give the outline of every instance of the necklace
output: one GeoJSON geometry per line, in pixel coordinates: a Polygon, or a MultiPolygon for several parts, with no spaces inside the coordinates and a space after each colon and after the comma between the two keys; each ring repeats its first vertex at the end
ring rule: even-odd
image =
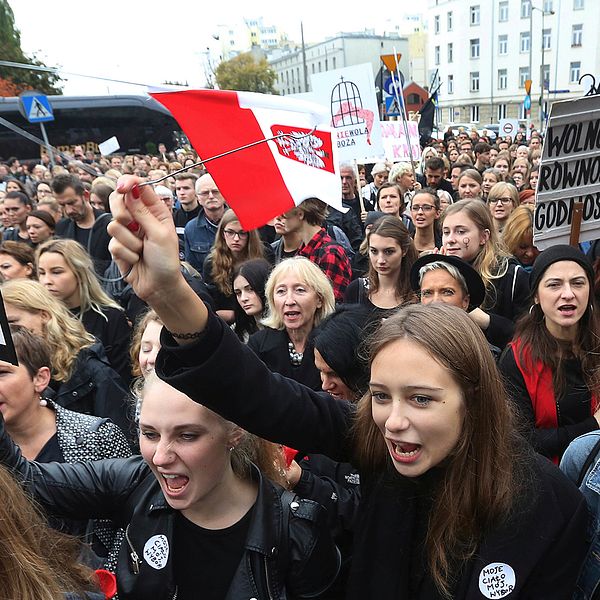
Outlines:
{"type": "Polygon", "coordinates": [[[303,357],[303,353],[296,351],[293,342],[289,341],[288,344],[288,351],[290,360],[293,366],[298,366],[301,364],[303,357]]]}

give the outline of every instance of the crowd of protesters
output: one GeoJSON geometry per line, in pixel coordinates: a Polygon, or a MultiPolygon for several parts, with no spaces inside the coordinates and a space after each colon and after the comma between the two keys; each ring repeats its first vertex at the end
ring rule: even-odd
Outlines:
{"type": "Polygon", "coordinates": [[[600,585],[598,524],[600,496],[600,322],[595,309],[600,266],[596,243],[536,249],[533,238],[533,215],[543,139],[537,132],[493,139],[476,131],[448,131],[441,140],[430,140],[419,163],[340,164],[343,213],[312,197],[256,230],[246,231],[193,150],[170,152],[160,143],[158,155],[96,155],[74,147],[72,159],[0,162],[0,289],[19,365],[0,361],[0,490],[13,504],[0,512],[0,592],[11,598],[228,599],[357,599],[594,598],[600,585]],[[44,562],[50,565],[14,574],[18,560],[44,562]],[[19,536],[17,514],[27,515],[31,529],[19,536]]]}

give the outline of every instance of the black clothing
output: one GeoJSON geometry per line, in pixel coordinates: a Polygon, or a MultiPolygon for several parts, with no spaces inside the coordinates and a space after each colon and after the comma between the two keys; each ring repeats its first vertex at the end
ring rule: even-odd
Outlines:
{"type": "Polygon", "coordinates": [[[370,321],[384,319],[389,317],[396,312],[397,312],[401,305],[391,308],[384,308],[376,306],[369,298],[368,280],[365,276],[352,281],[345,291],[344,302],[347,304],[360,304],[368,308],[371,312],[370,321]]]}
{"type": "MultiPolygon", "coordinates": [[[[349,433],[355,406],[311,390],[293,381],[271,373],[235,336],[221,321],[210,315],[206,330],[197,342],[180,347],[164,329],[156,367],[158,375],[170,384],[253,433],[294,448],[325,454],[338,462],[351,459],[353,442],[349,433]]],[[[545,458],[530,456],[527,463],[531,473],[523,481],[525,488],[515,501],[514,515],[483,533],[475,556],[450,572],[457,576],[452,595],[453,600],[474,600],[482,597],[480,583],[495,563],[502,563],[514,588],[511,600],[538,598],[566,599],[572,596],[579,569],[586,553],[585,538],[587,511],[584,499],[575,487],[545,458]]],[[[425,565],[415,554],[422,550],[432,494],[426,488],[436,489],[438,480],[434,469],[415,481],[401,477],[391,467],[382,473],[361,473],[361,503],[355,531],[354,555],[347,596],[350,600],[411,598],[423,600],[440,598],[425,565]],[[425,494],[415,493],[415,486],[425,486],[425,494]]]]}
{"type": "Polygon", "coordinates": [[[521,372],[518,368],[512,348],[508,347],[504,350],[497,365],[504,378],[508,393],[515,405],[522,420],[525,435],[529,438],[535,450],[549,458],[562,455],[570,443],[579,436],[598,429],[598,423],[591,413],[591,393],[585,382],[580,361],[574,357],[564,361],[565,393],[556,400],[558,423],[558,428],[554,429],[537,428],[534,407],[521,372]]]}
{"type": "Polygon", "coordinates": [[[130,433],[131,427],[128,404],[129,392],[117,373],[110,367],[102,346],[99,342],[87,348],[82,349],[78,354],[71,377],[68,381],[64,382],[51,381],[49,386],[42,395],[51,399],[58,404],[76,412],[108,418],[120,428],[126,436],[131,437],[130,433]]]}
{"type": "Polygon", "coordinates": [[[35,461],[44,463],[51,462],[64,462],[64,456],[61,450],[58,439],[58,435],[55,433],[46,443],[35,458],[35,461]]]}
{"type": "MultiPolygon", "coordinates": [[[[89,308],[82,316],[81,321],[87,332],[95,336],[102,344],[111,367],[117,372],[125,384],[129,385],[132,378],[129,351],[132,333],[131,327],[124,311],[111,307],[102,307],[102,314],[89,308]]],[[[76,317],[80,316],[79,308],[70,310],[76,317]]]]}
{"type": "Polygon", "coordinates": [[[351,263],[352,273],[352,281],[360,277],[364,277],[368,274],[369,266],[369,259],[368,254],[362,254],[359,250],[354,256],[351,263]]]}
{"type": "MultiPolygon", "coordinates": [[[[334,225],[342,229],[347,236],[353,250],[357,252],[360,245],[364,237],[360,216],[354,209],[354,204],[350,201],[343,200],[342,205],[350,209],[345,214],[332,207],[328,207],[329,214],[326,219],[326,224],[334,225]]],[[[359,202],[356,198],[354,202],[359,202]]]]}
{"type": "Polygon", "coordinates": [[[74,233],[74,239],[85,248],[87,248],[90,240],[91,228],[85,229],[87,228],[82,228],[75,224],[74,233]]]}
{"type": "Polygon", "coordinates": [[[235,311],[235,305],[237,301],[234,294],[227,295],[221,291],[213,281],[213,265],[212,258],[209,254],[206,258],[202,269],[204,282],[210,294],[215,311],[222,310],[226,310],[235,311]]]}
{"type": "MultiPolygon", "coordinates": [[[[111,459],[73,464],[50,463],[42,464],[26,461],[5,431],[3,419],[0,412],[0,462],[20,479],[24,487],[47,513],[81,519],[98,518],[110,519],[125,529],[125,540],[121,547],[116,572],[119,597],[123,600],[171,600],[177,593],[174,571],[174,522],[177,512],[169,506],[153,473],[140,455],[126,459],[111,459]]],[[[290,597],[314,597],[327,588],[337,573],[340,555],[332,544],[323,520],[324,512],[315,502],[297,499],[298,507],[284,499],[289,495],[280,488],[262,477],[257,468],[252,470],[259,490],[245,542],[243,556],[231,581],[225,600],[256,597],[283,600],[290,597]]],[[[201,568],[202,562],[193,549],[187,549],[196,559],[197,568],[201,568]]]]}
{"type": "Polygon", "coordinates": [[[174,574],[178,592],[177,600],[197,600],[198,590],[202,590],[202,600],[221,600],[226,596],[229,585],[234,576],[244,552],[244,544],[248,533],[252,512],[252,508],[241,520],[228,528],[216,530],[205,529],[191,522],[180,513],[176,514],[174,521],[174,574]],[[198,568],[198,556],[202,557],[202,569],[198,568]],[[189,548],[194,548],[194,553],[190,552],[189,548]],[[179,553],[176,549],[183,549],[179,553]]]}
{"type": "MultiPolygon", "coordinates": [[[[112,259],[108,247],[111,238],[106,229],[111,220],[112,216],[110,213],[104,213],[94,208],[93,210],[95,221],[92,227],[88,243],[84,245],[93,260],[95,270],[98,275],[102,275],[109,265],[112,259]]],[[[77,229],[79,229],[75,222],[69,218],[63,218],[56,224],[55,237],[77,240],[77,229]]]]}
{"type": "Polygon", "coordinates": [[[320,374],[314,363],[314,347],[311,335],[306,343],[301,364],[296,366],[291,363],[288,346],[289,340],[286,330],[277,330],[269,328],[264,328],[251,335],[248,341],[248,345],[270,370],[295,380],[315,390],[321,389],[321,383],[320,374]]]}
{"type": "Polygon", "coordinates": [[[510,258],[506,274],[498,279],[493,279],[494,294],[495,300],[492,306],[486,310],[490,317],[490,322],[488,327],[484,332],[485,337],[491,344],[503,349],[513,337],[515,322],[520,315],[529,309],[530,292],[529,285],[529,275],[518,263],[515,258],[510,258]]]}
{"type": "Polygon", "coordinates": [[[28,237],[23,238],[19,234],[19,227],[11,227],[7,229],[2,233],[2,241],[13,241],[20,242],[26,244],[34,249],[35,246],[28,237]]]}
{"type": "Polygon", "coordinates": [[[186,224],[202,212],[202,207],[198,204],[192,211],[186,211],[181,207],[173,211],[173,218],[178,236],[179,248],[179,256],[180,260],[185,260],[185,228],[186,224]]]}
{"type": "Polygon", "coordinates": [[[436,190],[442,190],[448,192],[452,197],[456,191],[452,187],[451,183],[446,179],[442,178],[436,187],[430,186],[427,185],[426,177],[425,175],[417,174],[417,180],[423,188],[427,187],[431,187],[436,190]]]}

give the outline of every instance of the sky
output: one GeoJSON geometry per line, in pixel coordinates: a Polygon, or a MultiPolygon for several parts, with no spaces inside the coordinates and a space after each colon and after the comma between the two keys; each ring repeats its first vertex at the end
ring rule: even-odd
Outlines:
{"type": "MultiPolygon", "coordinates": [[[[165,81],[187,81],[191,87],[202,87],[204,83],[204,67],[207,47],[218,48],[212,36],[220,24],[228,24],[233,18],[262,16],[266,25],[277,25],[293,40],[300,41],[300,21],[303,20],[306,43],[320,41],[341,31],[361,31],[366,28],[385,29],[385,18],[380,17],[382,11],[369,11],[362,0],[346,0],[341,11],[340,4],[313,0],[291,2],[267,0],[226,0],[219,2],[188,0],[173,2],[150,0],[139,2],[104,0],[100,2],[86,2],[71,0],[51,0],[41,4],[32,0],[8,0],[15,16],[16,27],[21,31],[21,46],[27,54],[35,54],[49,66],[58,66],[66,71],[158,86],[165,81]]],[[[96,95],[144,92],[146,88],[65,75],[63,93],[71,95],[96,95]]]]}

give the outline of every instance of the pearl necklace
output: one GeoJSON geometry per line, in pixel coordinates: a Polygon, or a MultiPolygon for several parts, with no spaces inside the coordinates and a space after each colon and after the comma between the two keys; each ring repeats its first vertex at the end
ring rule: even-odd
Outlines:
{"type": "Polygon", "coordinates": [[[296,351],[293,342],[290,341],[288,344],[288,348],[289,356],[292,365],[297,366],[301,364],[303,357],[303,353],[296,351]]]}

